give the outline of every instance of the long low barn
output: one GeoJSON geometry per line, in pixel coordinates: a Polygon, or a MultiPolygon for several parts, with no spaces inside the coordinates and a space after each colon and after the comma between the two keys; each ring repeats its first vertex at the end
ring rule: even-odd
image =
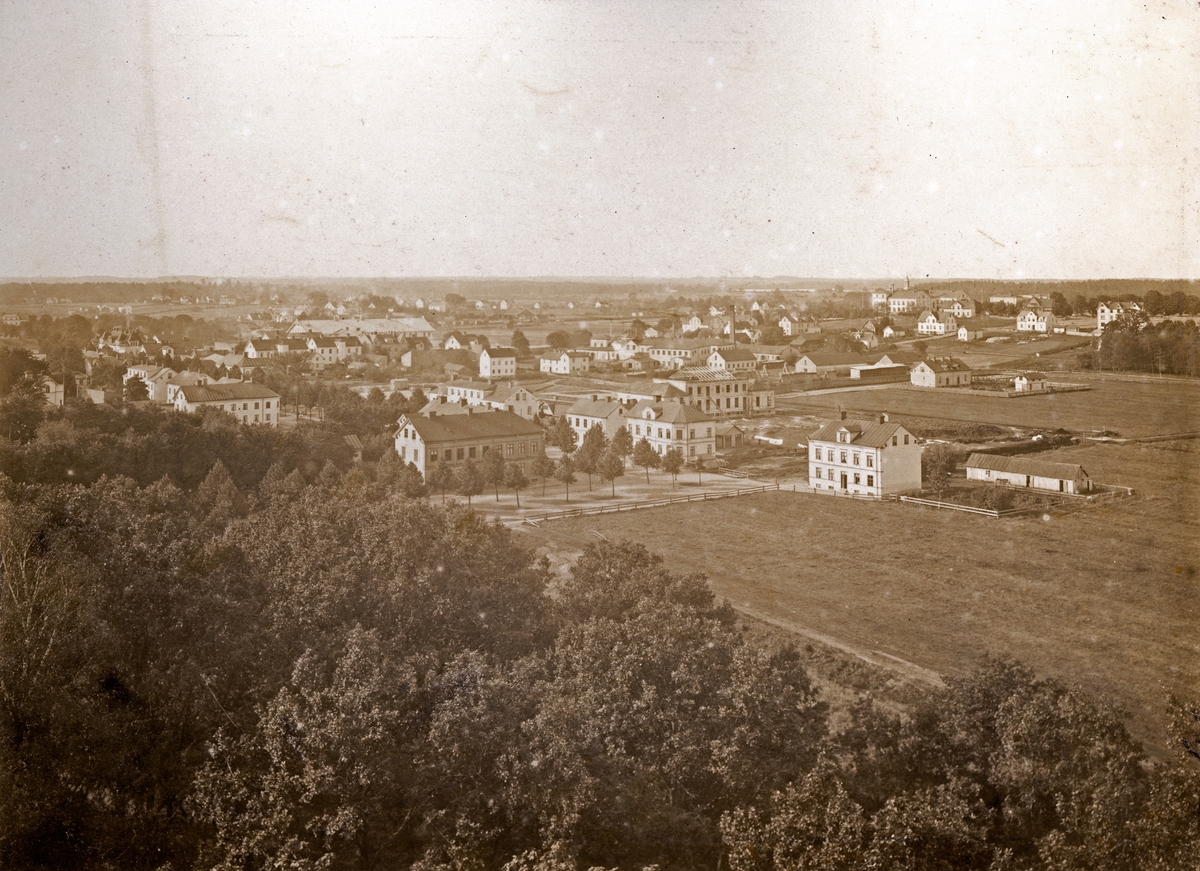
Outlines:
{"type": "Polygon", "coordinates": [[[966,464],[966,479],[992,483],[1000,483],[1040,490],[1075,494],[1091,492],[1092,482],[1087,472],[1079,464],[1058,463],[1017,456],[1011,457],[972,452],[966,464]]]}

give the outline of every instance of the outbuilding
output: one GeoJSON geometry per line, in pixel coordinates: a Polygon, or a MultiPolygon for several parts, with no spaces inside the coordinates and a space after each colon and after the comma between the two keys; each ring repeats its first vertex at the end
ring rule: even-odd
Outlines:
{"type": "Polygon", "coordinates": [[[1060,463],[1034,459],[1019,456],[1011,457],[972,452],[966,464],[966,475],[969,480],[1061,493],[1078,494],[1092,492],[1092,482],[1087,472],[1078,464],[1060,463]]]}

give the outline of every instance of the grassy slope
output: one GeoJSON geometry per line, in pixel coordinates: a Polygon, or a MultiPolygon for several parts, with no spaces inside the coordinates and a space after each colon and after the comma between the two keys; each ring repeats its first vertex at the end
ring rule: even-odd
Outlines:
{"type": "Polygon", "coordinates": [[[739,607],[802,631],[820,633],[855,648],[889,654],[945,674],[963,673],[984,652],[1013,654],[1042,672],[1079,683],[1131,712],[1130,727],[1152,750],[1162,749],[1164,691],[1195,695],[1200,675],[1200,442],[1145,446],[1091,445],[1038,456],[1082,463],[1097,480],[1138,487],[1136,498],[1070,512],[1002,521],[951,512],[801,494],[775,493],[550,524],[530,534],[534,541],[560,553],[575,550],[598,532],[611,539],[632,538],[665,555],[676,570],[706,572],[716,593],[739,607]]]}

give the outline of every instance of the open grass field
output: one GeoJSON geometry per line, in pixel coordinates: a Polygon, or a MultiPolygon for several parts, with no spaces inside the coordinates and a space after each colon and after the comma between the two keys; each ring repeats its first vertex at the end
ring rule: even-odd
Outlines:
{"type": "Polygon", "coordinates": [[[887,411],[891,414],[970,421],[1047,430],[1059,428],[1085,433],[1109,429],[1129,438],[1200,430],[1200,383],[1160,383],[1089,379],[1090,391],[1013,398],[919,389],[903,386],[810,396],[791,395],[777,398],[778,411],[833,416],[841,406],[852,415],[887,411]]]}
{"type": "Polygon", "coordinates": [[[1200,697],[1200,442],[1131,445],[1094,444],[1042,454],[1040,458],[1082,463],[1097,481],[1136,487],[1136,497],[1045,515],[1001,520],[902,505],[782,492],[552,523],[524,532],[529,543],[564,559],[598,536],[633,539],[664,555],[676,571],[706,573],[715,592],[746,613],[805,636],[878,657],[895,657],[943,675],[964,673],[982,653],[1013,655],[1045,674],[1076,683],[1129,712],[1129,728],[1153,752],[1163,752],[1165,692],[1200,697]]]}

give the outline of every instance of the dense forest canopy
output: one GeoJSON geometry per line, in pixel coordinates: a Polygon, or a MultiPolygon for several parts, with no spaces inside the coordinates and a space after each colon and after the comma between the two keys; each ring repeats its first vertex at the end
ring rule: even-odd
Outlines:
{"type": "Polygon", "coordinates": [[[1006,661],[990,661],[903,711],[865,695],[833,711],[793,649],[745,631],[730,605],[715,600],[703,577],[680,575],[639,544],[603,543],[588,547],[564,577],[522,548],[513,533],[456,503],[431,504],[411,469],[394,460],[349,468],[322,427],[282,434],[207,415],[195,418],[130,409],[75,408],[40,423],[26,442],[0,442],[0,866],[7,868],[433,869],[774,868],[1187,868],[1200,853],[1200,706],[1175,702],[1174,758],[1152,764],[1107,705],[1006,661]]]}

